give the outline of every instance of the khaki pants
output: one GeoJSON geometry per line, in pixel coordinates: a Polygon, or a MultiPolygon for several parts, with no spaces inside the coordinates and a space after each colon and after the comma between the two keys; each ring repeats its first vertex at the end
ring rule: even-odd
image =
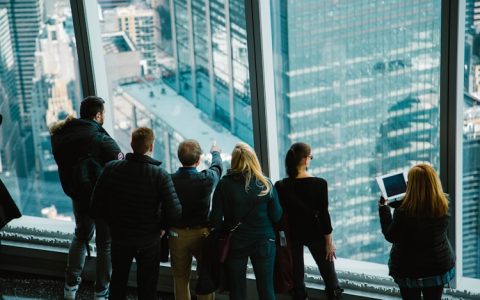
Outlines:
{"type": "MultiPolygon", "coordinates": [[[[197,264],[201,264],[201,259],[202,241],[205,239],[209,232],[208,228],[190,229],[186,229],[172,228],[169,240],[169,245],[171,257],[172,273],[173,273],[175,288],[175,300],[190,300],[191,298],[189,284],[191,273],[192,258],[195,257],[197,264]]],[[[197,300],[214,300],[214,293],[206,295],[198,295],[197,300]]]]}

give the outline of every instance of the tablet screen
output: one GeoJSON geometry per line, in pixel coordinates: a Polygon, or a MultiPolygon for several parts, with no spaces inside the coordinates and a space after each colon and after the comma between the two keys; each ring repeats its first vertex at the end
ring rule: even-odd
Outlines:
{"type": "Polygon", "coordinates": [[[405,193],[406,191],[406,183],[404,177],[405,176],[401,173],[399,174],[395,174],[395,175],[383,178],[383,182],[385,187],[385,191],[387,195],[387,197],[389,197],[405,193]]]}

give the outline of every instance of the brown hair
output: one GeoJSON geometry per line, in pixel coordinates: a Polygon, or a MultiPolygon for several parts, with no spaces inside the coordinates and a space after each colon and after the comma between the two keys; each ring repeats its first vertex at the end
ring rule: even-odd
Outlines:
{"type": "Polygon", "coordinates": [[[406,194],[402,202],[401,206],[410,216],[423,217],[440,217],[446,215],[448,212],[448,201],[446,196],[443,191],[439,178],[434,169],[430,166],[426,164],[418,164],[410,169],[408,176],[408,180],[406,194]]]}
{"type": "Polygon", "coordinates": [[[305,158],[311,155],[311,148],[308,144],[299,142],[300,143],[294,143],[287,152],[285,159],[285,164],[286,172],[289,178],[295,178],[298,174],[298,167],[301,161],[305,158]]]}
{"type": "Polygon", "coordinates": [[[237,143],[235,147],[232,152],[231,169],[234,171],[240,172],[244,174],[246,178],[245,186],[245,190],[248,191],[249,184],[253,176],[256,180],[260,181],[263,186],[263,190],[259,194],[259,196],[263,196],[268,194],[271,190],[270,184],[266,177],[263,175],[261,167],[257,157],[255,153],[251,147],[247,144],[243,143],[237,143]]]}
{"type": "Polygon", "coordinates": [[[188,139],[180,143],[178,149],[177,154],[179,159],[183,166],[191,166],[197,162],[200,158],[202,154],[202,150],[197,140],[192,139],[188,139]]]}
{"type": "Polygon", "coordinates": [[[140,154],[144,154],[148,152],[150,148],[153,144],[155,137],[153,131],[149,128],[145,127],[141,127],[136,129],[132,132],[131,145],[132,148],[134,153],[140,154]]]}

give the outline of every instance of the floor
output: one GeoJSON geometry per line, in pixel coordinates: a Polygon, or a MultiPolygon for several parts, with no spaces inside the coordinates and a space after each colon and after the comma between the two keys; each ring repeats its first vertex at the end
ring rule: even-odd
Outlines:
{"type": "MultiPolygon", "coordinates": [[[[46,300],[63,299],[63,289],[64,283],[62,279],[43,276],[39,276],[14,272],[10,272],[0,271],[0,300],[34,300],[46,300]]],[[[94,290],[93,289],[93,282],[83,282],[81,285],[76,299],[79,300],[86,299],[90,300],[93,299],[94,290]]],[[[127,299],[137,299],[135,288],[129,288],[127,299]]],[[[174,299],[173,295],[159,293],[159,299],[164,300],[172,300],[174,299]]]]}

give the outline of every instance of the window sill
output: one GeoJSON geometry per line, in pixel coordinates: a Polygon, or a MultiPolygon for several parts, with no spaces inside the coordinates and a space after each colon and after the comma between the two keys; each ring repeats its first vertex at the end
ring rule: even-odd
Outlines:
{"type": "MultiPolygon", "coordinates": [[[[68,250],[74,228],[74,222],[54,220],[28,216],[11,222],[4,230],[0,231],[0,238],[2,243],[0,247],[0,270],[5,270],[59,277],[63,277],[67,258],[68,250]]],[[[339,258],[336,262],[337,271],[341,285],[345,290],[345,299],[400,299],[397,286],[388,275],[387,265],[353,261],[339,258]]],[[[324,288],[317,268],[306,266],[306,284],[310,298],[319,299],[324,299],[324,288]]],[[[174,287],[169,264],[161,264],[158,288],[159,291],[173,293],[174,287]]],[[[480,295],[474,295],[470,293],[446,288],[446,293],[450,299],[480,299],[480,295]]],[[[83,276],[85,280],[94,281],[95,257],[86,260],[83,276]]],[[[256,290],[254,276],[250,268],[247,278],[248,299],[256,299],[256,290]]],[[[129,286],[136,286],[136,267],[133,263],[129,280],[129,286]]],[[[306,256],[305,264],[313,266],[314,261],[309,261],[310,257],[306,256]]],[[[226,295],[218,294],[216,299],[227,299],[226,295]]],[[[289,297],[281,295],[277,299],[289,299],[289,297]]],[[[95,256],[95,250],[92,243],[93,252],[91,255],[95,256]]]]}

